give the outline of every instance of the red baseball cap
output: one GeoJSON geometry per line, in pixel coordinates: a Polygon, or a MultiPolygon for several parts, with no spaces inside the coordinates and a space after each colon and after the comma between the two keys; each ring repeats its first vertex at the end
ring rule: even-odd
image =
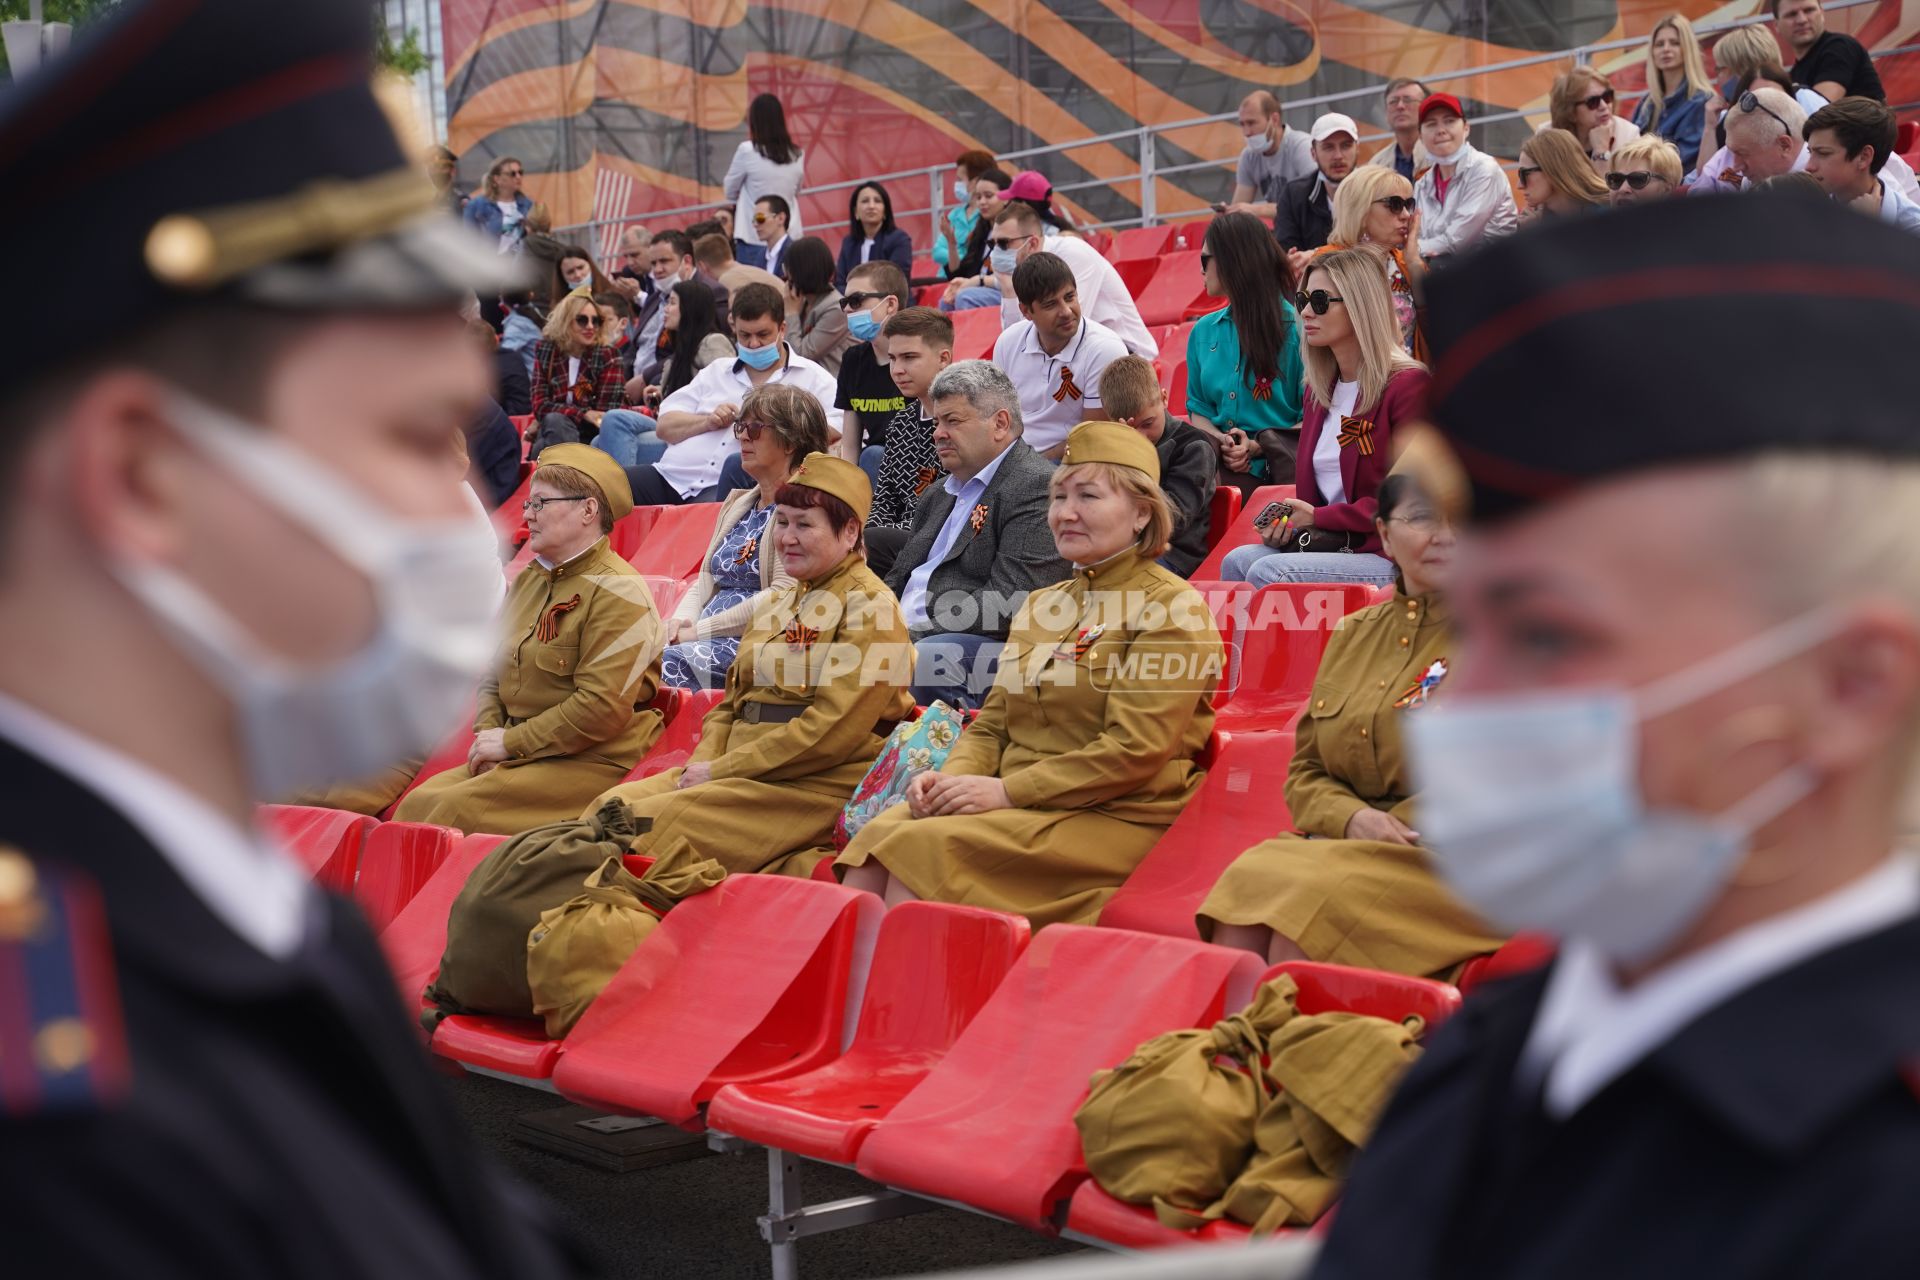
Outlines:
{"type": "Polygon", "coordinates": [[[1454,95],[1446,93],[1435,93],[1430,95],[1420,104],[1417,119],[1422,122],[1433,111],[1441,109],[1448,110],[1454,115],[1464,120],[1465,114],[1459,99],[1454,95]]]}

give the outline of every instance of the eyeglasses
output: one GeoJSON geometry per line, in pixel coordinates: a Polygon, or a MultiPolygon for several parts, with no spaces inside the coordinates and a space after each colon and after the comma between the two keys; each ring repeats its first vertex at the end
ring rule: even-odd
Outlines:
{"type": "Polygon", "coordinates": [[[1596,111],[1604,104],[1612,104],[1615,100],[1615,91],[1609,88],[1600,93],[1586,98],[1578,105],[1584,105],[1587,109],[1596,111]]]}
{"type": "Polygon", "coordinates": [[[511,170],[501,170],[498,176],[503,177],[518,178],[524,176],[524,172],[521,168],[511,170]]]}
{"type": "Polygon", "coordinates": [[[860,309],[869,302],[877,300],[890,295],[876,292],[853,292],[843,296],[840,304],[843,310],[850,313],[860,309]]]}
{"type": "Polygon", "coordinates": [[[574,324],[579,327],[590,328],[597,328],[600,323],[600,319],[596,316],[586,315],[579,315],[575,317],[574,324]]]}
{"type": "Polygon", "coordinates": [[[1736,105],[1742,113],[1751,114],[1757,111],[1765,113],[1781,126],[1784,133],[1791,137],[1795,133],[1783,118],[1760,102],[1755,93],[1750,90],[1741,95],[1736,105]]]}
{"type": "Polygon", "coordinates": [[[732,433],[736,439],[751,441],[757,441],[764,431],[773,430],[779,435],[778,429],[768,423],[737,420],[732,427],[732,433]]]}
{"type": "Polygon", "coordinates": [[[1032,237],[1028,234],[1010,237],[991,237],[990,242],[993,247],[1005,251],[1009,251],[1032,237]]]}
{"type": "Polygon", "coordinates": [[[1325,316],[1333,303],[1344,303],[1344,298],[1331,295],[1324,290],[1300,291],[1296,297],[1296,309],[1303,312],[1310,310],[1317,316],[1325,316]]]}
{"type": "Polygon", "coordinates": [[[767,214],[761,212],[757,212],[752,215],[752,221],[755,226],[764,225],[769,219],[767,214]]]}
{"type": "Polygon", "coordinates": [[[1415,209],[1416,205],[1414,198],[1395,195],[1374,200],[1374,204],[1384,206],[1391,215],[1397,216],[1415,209]]]}
{"type": "Polygon", "coordinates": [[[1387,107],[1417,107],[1424,99],[1417,95],[1403,95],[1389,98],[1385,100],[1387,107]]]}
{"type": "Polygon", "coordinates": [[[572,496],[542,497],[531,497],[523,501],[522,505],[523,511],[533,514],[539,514],[546,505],[553,503],[570,502],[578,502],[586,500],[587,495],[576,495],[572,496]]]}
{"type": "Polygon", "coordinates": [[[1516,169],[1516,174],[1519,184],[1524,185],[1531,176],[1543,172],[1542,168],[1538,166],[1519,165],[1516,169]]]}
{"type": "Polygon", "coordinates": [[[1435,513],[1419,513],[1406,517],[1396,516],[1387,518],[1389,523],[1403,523],[1415,532],[1424,535],[1430,535],[1451,525],[1447,518],[1435,513]]]}
{"type": "Polygon", "coordinates": [[[1659,180],[1663,182],[1667,181],[1658,175],[1645,171],[1639,171],[1631,173],[1623,173],[1615,171],[1607,173],[1606,182],[1611,190],[1618,191],[1624,186],[1636,191],[1644,190],[1651,181],[1659,180]]]}

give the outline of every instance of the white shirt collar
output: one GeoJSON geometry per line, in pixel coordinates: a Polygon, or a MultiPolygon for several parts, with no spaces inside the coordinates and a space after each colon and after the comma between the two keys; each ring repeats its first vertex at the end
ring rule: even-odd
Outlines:
{"type": "Polygon", "coordinates": [[[164,775],[6,695],[0,694],[0,734],[100,795],[149,839],[187,886],[233,932],[271,958],[285,960],[297,950],[305,936],[313,892],[309,875],[284,850],[257,832],[238,827],[211,806],[164,775]]]}
{"type": "Polygon", "coordinates": [[[1604,959],[1592,946],[1573,939],[1564,944],[1544,992],[1521,1061],[1521,1083],[1527,1087],[1544,1078],[1543,1105],[1548,1115],[1564,1120],[1697,1018],[1745,990],[1817,954],[1878,931],[1920,911],[1920,876],[1910,856],[1895,854],[1874,871],[1813,902],[1749,926],[1652,973],[1630,988],[1620,989],[1604,959]]]}

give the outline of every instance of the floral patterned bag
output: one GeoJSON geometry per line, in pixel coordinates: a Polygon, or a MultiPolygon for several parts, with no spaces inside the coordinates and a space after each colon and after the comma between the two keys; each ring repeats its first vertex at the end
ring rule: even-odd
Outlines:
{"type": "Polygon", "coordinates": [[[894,729],[835,824],[835,846],[842,851],[873,815],[905,799],[906,788],[915,775],[943,765],[969,719],[942,701],[934,701],[913,721],[902,721],[894,729]]]}

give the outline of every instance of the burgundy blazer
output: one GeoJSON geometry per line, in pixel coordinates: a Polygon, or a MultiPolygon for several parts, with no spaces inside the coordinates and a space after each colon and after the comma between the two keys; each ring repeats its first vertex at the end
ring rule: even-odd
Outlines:
{"type": "Polygon", "coordinates": [[[1340,449],[1340,470],[1348,502],[1328,504],[1319,490],[1312,457],[1330,412],[1309,392],[1299,434],[1295,481],[1296,497],[1315,508],[1315,526],[1332,531],[1365,534],[1365,540],[1355,550],[1379,554],[1381,545],[1375,528],[1376,494],[1393,461],[1392,434],[1396,425],[1414,421],[1422,414],[1430,378],[1424,369],[1403,369],[1392,376],[1379,402],[1371,411],[1361,410],[1350,421],[1370,421],[1373,427],[1340,449]]]}

